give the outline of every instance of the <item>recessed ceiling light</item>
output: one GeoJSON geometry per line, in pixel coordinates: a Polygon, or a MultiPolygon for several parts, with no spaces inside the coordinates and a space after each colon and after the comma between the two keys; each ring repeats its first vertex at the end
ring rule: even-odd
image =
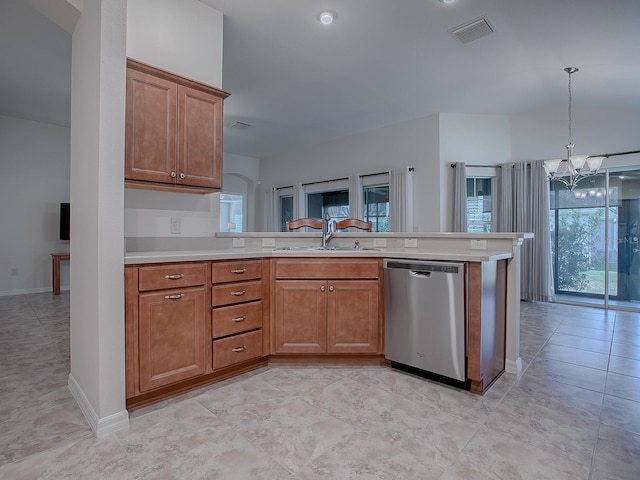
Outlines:
{"type": "Polygon", "coordinates": [[[335,16],[335,14],[329,11],[325,11],[325,12],[320,13],[318,18],[322,24],[327,25],[331,24],[334,20],[335,16]]]}
{"type": "Polygon", "coordinates": [[[442,3],[447,4],[452,4],[456,1],[454,0],[440,0],[442,3]]]}

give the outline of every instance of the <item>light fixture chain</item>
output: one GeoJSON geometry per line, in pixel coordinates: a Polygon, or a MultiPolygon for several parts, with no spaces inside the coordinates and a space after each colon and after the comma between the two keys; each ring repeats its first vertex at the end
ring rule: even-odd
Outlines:
{"type": "Polygon", "coordinates": [[[572,73],[570,71],[569,74],[568,86],[569,104],[568,109],[569,125],[568,123],[569,134],[568,145],[573,145],[572,138],[572,96],[571,81],[571,77],[572,73]]]}

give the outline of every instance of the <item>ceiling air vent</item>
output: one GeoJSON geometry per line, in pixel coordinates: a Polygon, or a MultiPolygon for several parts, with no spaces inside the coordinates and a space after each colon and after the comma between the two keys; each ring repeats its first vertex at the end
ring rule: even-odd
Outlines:
{"type": "Polygon", "coordinates": [[[449,32],[463,43],[468,43],[495,32],[494,30],[485,17],[481,17],[456,27],[452,28],[449,32]]]}
{"type": "Polygon", "coordinates": [[[232,121],[234,122],[225,123],[225,126],[232,128],[242,129],[246,129],[251,127],[253,125],[240,121],[232,121]]]}

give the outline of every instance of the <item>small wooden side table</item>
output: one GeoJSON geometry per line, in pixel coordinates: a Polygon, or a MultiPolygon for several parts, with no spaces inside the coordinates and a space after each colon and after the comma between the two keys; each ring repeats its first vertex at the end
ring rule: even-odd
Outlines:
{"type": "Polygon", "coordinates": [[[70,260],[70,253],[51,253],[52,261],[52,271],[53,295],[60,295],[60,264],[61,260],[70,260]]]}

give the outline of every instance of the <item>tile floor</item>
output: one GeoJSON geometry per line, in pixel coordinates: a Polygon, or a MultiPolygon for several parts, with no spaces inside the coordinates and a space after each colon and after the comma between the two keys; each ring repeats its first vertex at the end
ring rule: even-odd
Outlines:
{"type": "Polygon", "coordinates": [[[550,479],[640,479],[640,315],[555,304],[522,304],[521,353],[525,368],[521,376],[506,374],[482,398],[383,367],[269,367],[132,413],[129,427],[96,441],[66,386],[69,368],[68,295],[35,294],[0,298],[0,479],[336,479],[550,479]]]}

